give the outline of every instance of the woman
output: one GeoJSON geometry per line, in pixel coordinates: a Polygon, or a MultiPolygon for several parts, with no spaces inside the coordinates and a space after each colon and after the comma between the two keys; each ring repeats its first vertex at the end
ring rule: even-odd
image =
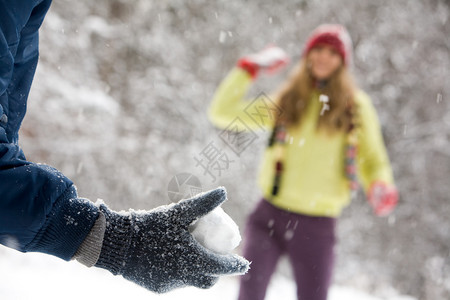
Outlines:
{"type": "Polygon", "coordinates": [[[273,130],[263,158],[258,182],[264,196],[248,219],[245,237],[244,256],[252,262],[250,273],[242,278],[239,295],[240,300],[263,299],[271,276],[281,255],[287,254],[293,267],[298,299],[305,300],[326,300],[333,269],[336,219],[350,200],[351,193],[357,188],[356,173],[377,215],[387,215],[395,206],[398,198],[389,161],[382,138],[376,112],[368,96],[356,87],[349,73],[352,50],[351,40],[345,28],[339,25],[323,24],[312,32],[305,45],[302,57],[288,79],[276,94],[267,98],[263,94],[251,102],[243,100],[251,84],[261,71],[274,72],[287,62],[287,57],[281,49],[272,46],[259,53],[241,58],[217,89],[209,111],[210,120],[218,127],[225,128],[232,122],[241,130],[263,128],[273,130]]]}

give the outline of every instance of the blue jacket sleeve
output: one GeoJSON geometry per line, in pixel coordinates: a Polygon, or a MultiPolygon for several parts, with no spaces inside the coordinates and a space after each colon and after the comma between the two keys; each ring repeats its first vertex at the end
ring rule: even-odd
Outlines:
{"type": "Polygon", "coordinates": [[[51,167],[27,161],[18,143],[18,132],[26,110],[26,103],[38,58],[38,30],[50,5],[51,0],[0,0],[0,243],[23,252],[41,252],[51,254],[66,260],[71,259],[89,232],[98,216],[98,209],[93,203],[77,197],[76,189],[71,181],[57,170],[51,167]]]}

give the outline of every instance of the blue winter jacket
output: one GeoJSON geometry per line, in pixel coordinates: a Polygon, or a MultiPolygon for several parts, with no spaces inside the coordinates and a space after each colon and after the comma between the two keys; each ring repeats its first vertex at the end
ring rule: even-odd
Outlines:
{"type": "Polygon", "coordinates": [[[23,252],[34,251],[48,253],[66,260],[70,260],[89,232],[98,216],[98,208],[88,201],[78,198],[72,182],[57,170],[49,166],[28,162],[18,143],[18,131],[26,112],[27,100],[38,61],[38,31],[51,4],[51,0],[0,0],[0,243],[17,249],[23,252]]]}

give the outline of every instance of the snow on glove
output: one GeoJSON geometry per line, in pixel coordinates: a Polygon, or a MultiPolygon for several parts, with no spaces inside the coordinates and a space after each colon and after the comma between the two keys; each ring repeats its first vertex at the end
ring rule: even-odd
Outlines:
{"type": "Polygon", "coordinates": [[[254,80],[256,78],[261,70],[265,71],[267,73],[274,73],[289,63],[289,58],[283,49],[273,45],[269,45],[269,46],[257,53],[242,57],[237,61],[237,66],[247,71],[251,76],[254,80]]]}
{"type": "Polygon", "coordinates": [[[375,181],[369,188],[368,196],[368,200],[371,205],[374,209],[376,216],[383,216],[387,215],[393,211],[397,204],[398,200],[398,194],[397,190],[394,186],[386,184],[380,181],[375,181]]]}
{"type": "Polygon", "coordinates": [[[189,232],[189,227],[194,221],[210,212],[226,200],[226,193],[225,188],[221,187],[168,206],[162,206],[150,211],[131,211],[124,213],[119,213],[112,211],[102,203],[100,209],[106,217],[106,229],[102,249],[98,260],[95,266],[106,269],[115,275],[119,275],[148,289],[160,293],[166,292],[175,288],[190,285],[202,288],[208,288],[216,283],[219,275],[240,274],[246,273],[249,267],[249,262],[243,258],[236,255],[220,255],[208,250],[199,244],[189,232]]]}

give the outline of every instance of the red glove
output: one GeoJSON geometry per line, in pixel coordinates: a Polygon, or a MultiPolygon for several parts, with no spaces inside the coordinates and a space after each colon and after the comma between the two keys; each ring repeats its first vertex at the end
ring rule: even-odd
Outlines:
{"type": "Polygon", "coordinates": [[[376,216],[385,216],[392,212],[396,206],[398,201],[398,192],[395,186],[386,184],[386,183],[380,181],[376,181],[371,184],[368,193],[368,200],[371,205],[374,209],[376,216]]]}
{"type": "Polygon", "coordinates": [[[237,61],[237,66],[247,71],[251,75],[252,79],[256,78],[261,70],[265,71],[267,73],[271,74],[276,72],[289,63],[289,58],[284,50],[274,45],[269,45],[263,50],[257,53],[242,57],[237,61]]]}

